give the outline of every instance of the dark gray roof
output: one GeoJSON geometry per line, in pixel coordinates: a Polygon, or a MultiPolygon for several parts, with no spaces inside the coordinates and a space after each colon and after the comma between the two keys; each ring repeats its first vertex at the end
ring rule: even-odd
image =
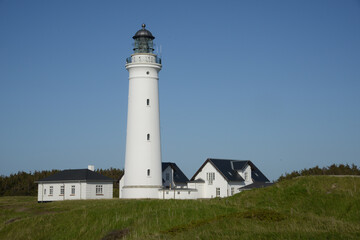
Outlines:
{"type": "Polygon", "coordinates": [[[254,183],[247,185],[243,187],[239,188],[239,190],[248,190],[256,188],[262,188],[273,185],[275,183],[267,182],[254,182],[254,183]]]}
{"type": "Polygon", "coordinates": [[[133,35],[133,39],[136,39],[142,37],[153,39],[155,39],[155,38],[152,34],[151,32],[144,28],[147,26],[144,24],[142,24],[142,29],[138,30],[134,36],[133,35]]]}
{"type": "Polygon", "coordinates": [[[110,178],[93,171],[86,169],[70,169],[68,170],[64,170],[60,172],[58,172],[52,175],[42,179],[41,179],[36,182],[51,182],[72,181],[98,181],[109,182],[113,182],[114,180],[110,178]]]}
{"type": "Polygon", "coordinates": [[[162,165],[162,171],[164,171],[169,165],[174,171],[174,182],[177,183],[187,183],[189,180],[176,164],[171,162],[163,162],[162,165]]]}
{"type": "Polygon", "coordinates": [[[190,180],[194,180],[196,175],[200,172],[207,162],[211,162],[214,167],[220,172],[227,181],[229,181],[240,182],[245,180],[238,174],[237,170],[242,170],[245,166],[250,165],[251,167],[252,173],[251,171],[251,176],[254,182],[269,182],[269,181],[263,173],[249,160],[236,160],[222,159],[218,159],[208,158],[190,180]]]}
{"type": "Polygon", "coordinates": [[[210,159],[210,160],[213,164],[228,181],[236,181],[234,182],[244,181],[244,180],[238,173],[235,168],[234,170],[232,162],[233,163],[235,161],[216,159],[210,159]]]}
{"type": "Polygon", "coordinates": [[[198,178],[198,179],[190,181],[188,182],[195,183],[205,183],[205,182],[202,178],[198,178]]]}

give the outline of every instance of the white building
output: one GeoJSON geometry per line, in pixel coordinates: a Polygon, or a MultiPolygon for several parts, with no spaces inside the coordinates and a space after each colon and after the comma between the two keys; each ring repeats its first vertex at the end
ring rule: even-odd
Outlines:
{"type": "Polygon", "coordinates": [[[216,159],[208,158],[190,180],[188,184],[188,188],[195,188],[198,190],[198,194],[197,198],[203,198],[226,197],[231,196],[241,191],[243,187],[248,186],[246,190],[250,189],[251,186],[257,187],[261,186],[268,186],[270,181],[266,177],[250,160],[238,160],[216,159]]]}
{"type": "Polygon", "coordinates": [[[158,73],[161,69],[161,60],[157,55],[153,53],[153,41],[154,37],[151,32],[146,29],[144,23],[141,29],[133,36],[134,42],[134,53],[127,59],[126,68],[129,72],[129,87],[128,104],[127,127],[125,163],[125,174],[121,183],[122,189],[121,198],[158,198],[158,192],[162,187],[162,180],[161,176],[162,172],[161,159],[160,128],[159,105],[158,82],[159,82],[158,73]]]}
{"type": "MultiPolygon", "coordinates": [[[[158,199],[194,199],[205,198],[226,197],[231,196],[244,190],[249,190],[255,188],[270,186],[272,184],[260,170],[249,160],[238,160],[216,159],[208,158],[202,165],[190,180],[190,181],[176,164],[168,162],[162,164],[162,169],[163,187],[158,190],[158,199]]],[[[119,193],[121,199],[123,182],[123,178],[121,177],[119,187],[120,185],[119,193]]]]}
{"type": "Polygon", "coordinates": [[[114,180],[108,177],[102,175],[94,171],[94,166],[89,165],[88,169],[74,169],[64,170],[50,176],[37,181],[38,185],[38,202],[45,202],[67,200],[94,199],[109,199],[113,198],[113,184],[114,180]]]}

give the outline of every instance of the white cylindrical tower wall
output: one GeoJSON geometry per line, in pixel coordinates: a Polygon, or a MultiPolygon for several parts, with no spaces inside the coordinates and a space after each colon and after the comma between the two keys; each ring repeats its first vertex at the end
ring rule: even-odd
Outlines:
{"type": "Polygon", "coordinates": [[[158,191],[162,186],[161,152],[160,129],[159,103],[158,82],[158,73],[161,69],[161,64],[157,63],[157,58],[155,54],[149,53],[136,53],[131,56],[131,60],[126,64],[126,68],[129,72],[129,88],[128,105],[127,128],[125,166],[124,185],[122,189],[122,198],[158,198],[158,191]]]}

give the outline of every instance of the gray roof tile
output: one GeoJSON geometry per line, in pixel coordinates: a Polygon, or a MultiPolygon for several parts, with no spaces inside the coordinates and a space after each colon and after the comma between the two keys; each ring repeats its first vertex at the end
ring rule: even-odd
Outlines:
{"type": "Polygon", "coordinates": [[[60,181],[58,182],[65,181],[73,181],[71,180],[78,181],[98,181],[109,182],[113,182],[114,180],[108,177],[87,169],[71,169],[67,170],[64,170],[42,179],[41,179],[36,182],[55,182],[60,181]]]}

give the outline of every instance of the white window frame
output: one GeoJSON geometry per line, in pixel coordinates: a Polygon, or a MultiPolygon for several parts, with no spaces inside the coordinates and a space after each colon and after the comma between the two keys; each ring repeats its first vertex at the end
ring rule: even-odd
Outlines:
{"type": "Polygon", "coordinates": [[[96,185],[96,195],[103,195],[103,185],[96,185]]]}
{"type": "Polygon", "coordinates": [[[234,187],[231,187],[231,196],[234,195],[234,187]]]}
{"type": "Polygon", "coordinates": [[[75,185],[72,185],[71,188],[71,195],[75,195],[75,185]]]}
{"type": "Polygon", "coordinates": [[[215,172],[208,172],[207,175],[208,184],[211,185],[212,185],[214,180],[215,180],[215,172]]]}
{"type": "Polygon", "coordinates": [[[49,195],[51,195],[52,197],[53,193],[53,186],[50,186],[49,189],[49,195]]]}
{"type": "Polygon", "coordinates": [[[61,186],[60,187],[60,195],[64,195],[65,193],[65,186],[63,185],[61,186]]]}
{"type": "Polygon", "coordinates": [[[216,197],[220,197],[220,188],[216,188],[216,197]]]}

